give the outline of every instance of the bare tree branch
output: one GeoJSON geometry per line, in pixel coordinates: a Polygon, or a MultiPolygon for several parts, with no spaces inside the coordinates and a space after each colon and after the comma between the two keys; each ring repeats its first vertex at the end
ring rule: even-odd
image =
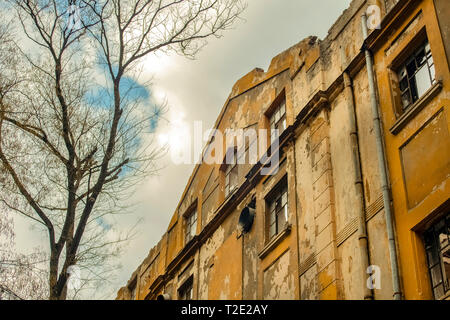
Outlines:
{"type": "MultiPolygon", "coordinates": [[[[149,122],[160,119],[165,106],[158,106],[158,112],[152,112],[150,100],[137,96],[135,87],[130,82],[147,89],[148,85],[141,81],[139,69],[144,57],[152,53],[172,51],[187,57],[194,57],[210,37],[220,37],[223,31],[231,27],[245,8],[245,4],[240,0],[71,0],[66,5],[56,0],[7,0],[18,12],[15,24],[22,32],[23,36],[14,41],[16,61],[2,63],[2,55],[0,50],[0,171],[0,187],[8,191],[14,201],[0,198],[8,208],[44,225],[49,235],[48,283],[50,299],[65,299],[67,295],[68,270],[74,263],[85,269],[94,278],[101,275],[96,268],[118,254],[122,244],[131,237],[114,235],[114,229],[104,222],[111,214],[121,213],[124,208],[119,205],[134,184],[157,170],[156,162],[164,150],[154,146],[149,122]],[[69,24],[74,6],[79,12],[77,23],[69,24]]],[[[0,49],[2,45],[0,32],[0,49]]]]}

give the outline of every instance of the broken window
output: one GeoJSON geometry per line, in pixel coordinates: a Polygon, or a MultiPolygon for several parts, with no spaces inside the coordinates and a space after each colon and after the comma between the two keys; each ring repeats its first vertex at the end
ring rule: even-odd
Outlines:
{"type": "Polygon", "coordinates": [[[286,101],[284,98],[279,104],[270,117],[271,140],[271,142],[275,141],[273,140],[276,135],[280,135],[286,128],[287,127],[286,118],[286,101]],[[278,131],[273,131],[273,130],[277,130],[278,131]]]}
{"type": "Polygon", "coordinates": [[[284,178],[281,183],[277,185],[272,193],[269,197],[267,201],[268,215],[268,240],[272,239],[275,236],[285,229],[288,221],[288,201],[287,182],[284,178]]]}
{"type": "Polygon", "coordinates": [[[238,184],[238,177],[237,154],[237,150],[233,148],[229,150],[225,159],[226,163],[225,172],[225,197],[227,197],[237,188],[238,184]]]}
{"type": "Polygon", "coordinates": [[[435,68],[428,39],[411,55],[407,58],[405,63],[397,70],[403,111],[422,97],[432,86],[436,82],[435,75],[435,68]]]}
{"type": "Polygon", "coordinates": [[[179,295],[179,300],[193,300],[193,276],[191,276],[184,282],[178,291],[179,295]]]}
{"type": "Polygon", "coordinates": [[[196,235],[197,229],[197,212],[196,207],[192,212],[187,215],[185,219],[186,223],[185,236],[185,244],[186,244],[196,235]]]}
{"type": "Polygon", "coordinates": [[[447,215],[432,226],[424,234],[424,240],[427,257],[429,271],[431,279],[431,283],[435,299],[440,299],[450,292],[450,214],[447,213],[447,215]]]}

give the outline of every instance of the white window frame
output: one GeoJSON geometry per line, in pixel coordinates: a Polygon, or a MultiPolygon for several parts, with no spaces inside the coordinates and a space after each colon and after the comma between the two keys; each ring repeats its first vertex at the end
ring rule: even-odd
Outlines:
{"type": "Polygon", "coordinates": [[[185,244],[189,243],[190,240],[196,235],[197,231],[197,221],[198,223],[197,214],[197,208],[195,207],[185,218],[185,226],[186,224],[185,233],[185,244]]]}
{"type": "Polygon", "coordinates": [[[269,241],[282,232],[288,224],[288,210],[289,206],[288,199],[288,191],[287,180],[285,177],[274,189],[270,196],[266,199],[267,205],[267,227],[268,241],[269,241]]]}
{"type": "Polygon", "coordinates": [[[272,142],[277,132],[272,130],[278,130],[278,135],[281,135],[284,130],[286,130],[287,126],[286,111],[286,99],[284,96],[283,99],[277,106],[273,111],[269,119],[271,132],[271,140],[272,142]]]}

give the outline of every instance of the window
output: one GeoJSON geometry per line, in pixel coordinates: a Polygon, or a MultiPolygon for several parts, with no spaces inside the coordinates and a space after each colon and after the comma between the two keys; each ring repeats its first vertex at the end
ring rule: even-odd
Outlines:
{"type": "Polygon", "coordinates": [[[402,107],[403,111],[422,97],[427,90],[436,82],[435,75],[435,68],[428,39],[406,60],[406,62],[398,69],[397,74],[399,81],[399,86],[400,90],[402,107]]]}
{"type": "Polygon", "coordinates": [[[193,277],[191,276],[190,278],[186,280],[184,284],[180,287],[179,292],[179,300],[192,300],[193,298],[193,277]]]}
{"type": "MultiPolygon", "coordinates": [[[[278,130],[278,135],[279,135],[285,130],[287,126],[286,121],[286,101],[284,98],[270,116],[270,129],[273,130],[278,130]]],[[[275,133],[275,132],[271,131],[271,140],[272,142],[274,137],[275,133]]]]}
{"type": "Polygon", "coordinates": [[[268,222],[268,239],[271,239],[285,229],[288,221],[288,201],[287,184],[286,179],[282,179],[284,180],[275,188],[273,193],[269,197],[267,201],[268,214],[267,218],[268,222]]]}
{"type": "Polygon", "coordinates": [[[230,149],[227,153],[227,157],[225,159],[226,163],[225,172],[225,197],[228,197],[234,190],[238,185],[238,177],[237,154],[237,150],[233,148],[234,149],[230,149]]]}
{"type": "Polygon", "coordinates": [[[196,207],[185,219],[186,224],[185,235],[185,244],[187,244],[196,234],[197,230],[197,212],[196,207]]]}
{"type": "Polygon", "coordinates": [[[129,288],[130,292],[130,299],[132,300],[136,300],[137,279],[134,279],[129,288]]]}
{"type": "Polygon", "coordinates": [[[429,271],[431,279],[431,283],[435,299],[438,299],[446,295],[450,290],[450,243],[449,239],[450,235],[450,214],[448,214],[435,224],[424,233],[424,239],[429,271]]]}

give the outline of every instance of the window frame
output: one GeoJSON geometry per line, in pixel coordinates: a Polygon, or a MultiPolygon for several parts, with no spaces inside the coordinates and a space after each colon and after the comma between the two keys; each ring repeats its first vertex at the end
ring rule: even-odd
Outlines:
{"type": "Polygon", "coordinates": [[[287,110],[286,95],[283,89],[283,93],[277,98],[271,111],[268,116],[269,127],[270,131],[271,143],[273,142],[273,138],[275,137],[276,131],[271,130],[278,130],[278,138],[287,128],[287,115],[286,108],[287,110]],[[278,114],[278,119],[277,117],[278,114]]]}
{"type": "Polygon", "coordinates": [[[399,99],[398,105],[396,109],[398,114],[403,114],[409,109],[426,94],[428,90],[432,88],[437,82],[435,65],[430,43],[426,34],[423,39],[418,39],[421,44],[408,51],[408,54],[392,70],[396,76],[399,99]],[[426,81],[430,81],[428,87],[419,92],[420,88],[419,82],[417,80],[419,79],[418,75],[425,71],[426,81]],[[403,98],[407,93],[408,99],[403,98]],[[414,69],[410,68],[413,64],[414,69]],[[422,57],[421,61],[418,60],[422,57]],[[405,101],[408,101],[406,105],[405,101]]]}
{"type": "Polygon", "coordinates": [[[392,56],[388,58],[387,74],[390,87],[392,107],[396,118],[396,121],[391,129],[391,133],[396,134],[402,129],[409,120],[411,118],[427,105],[427,104],[435,95],[439,91],[439,87],[442,83],[439,77],[438,70],[435,65],[435,53],[433,48],[433,44],[427,34],[426,26],[420,26],[413,36],[403,46],[396,50],[397,53],[392,53],[392,56]],[[415,56],[426,43],[428,43],[430,50],[431,58],[433,58],[433,64],[435,77],[434,82],[422,96],[418,97],[417,101],[410,103],[408,106],[404,108],[401,95],[400,80],[399,74],[401,70],[411,58],[415,56]]]}
{"type": "Polygon", "coordinates": [[[268,243],[282,233],[289,225],[289,193],[287,177],[286,176],[281,179],[265,198],[266,208],[266,243],[268,243]],[[285,197],[285,201],[283,201],[283,197],[285,197]],[[277,207],[278,202],[280,205],[277,207]]]}
{"type": "Polygon", "coordinates": [[[227,198],[238,188],[239,182],[238,161],[237,156],[238,158],[238,152],[237,148],[232,148],[227,151],[227,154],[224,160],[224,165],[223,169],[224,175],[224,190],[225,198],[227,198]],[[230,152],[233,152],[232,163],[226,163],[228,157],[227,156],[230,152]],[[234,182],[232,185],[232,177],[234,182]]]}
{"type": "Polygon", "coordinates": [[[446,258],[450,260],[450,214],[448,211],[447,214],[440,218],[424,231],[422,236],[424,245],[428,272],[430,280],[430,285],[435,299],[441,299],[449,295],[450,291],[450,269],[448,275],[445,267],[443,258],[445,253],[446,258]],[[446,241],[444,238],[444,243],[447,242],[442,248],[442,243],[440,239],[441,233],[438,234],[440,223],[446,230],[446,241]],[[440,287],[442,291],[438,297],[437,293],[440,287]]]}
{"type": "Polygon", "coordinates": [[[184,234],[185,245],[187,245],[195,236],[197,232],[198,222],[198,212],[196,203],[194,203],[194,204],[187,212],[184,216],[185,227],[184,234]]]}
{"type": "Polygon", "coordinates": [[[193,275],[192,275],[179,287],[178,292],[178,300],[180,300],[189,301],[194,299],[193,280],[193,275]],[[187,297],[187,294],[189,291],[190,295],[188,299],[187,297]]]}

